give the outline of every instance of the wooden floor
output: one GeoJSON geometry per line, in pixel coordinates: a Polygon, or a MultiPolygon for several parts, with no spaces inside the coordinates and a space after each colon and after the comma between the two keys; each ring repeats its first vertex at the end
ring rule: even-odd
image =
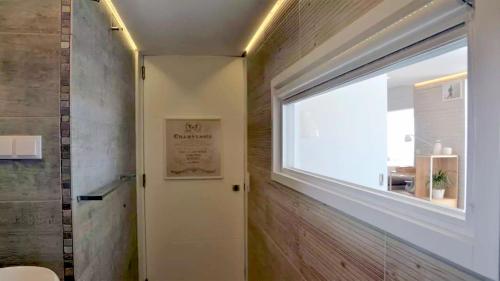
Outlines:
{"type": "Polygon", "coordinates": [[[288,0],[281,8],[256,50],[248,55],[248,149],[249,171],[251,173],[248,211],[249,215],[249,279],[257,281],[276,280],[443,280],[482,280],[476,277],[364,223],[350,217],[328,206],[309,198],[275,182],[270,179],[271,163],[271,126],[270,81],[277,74],[376,5],[381,0],[288,0]]]}

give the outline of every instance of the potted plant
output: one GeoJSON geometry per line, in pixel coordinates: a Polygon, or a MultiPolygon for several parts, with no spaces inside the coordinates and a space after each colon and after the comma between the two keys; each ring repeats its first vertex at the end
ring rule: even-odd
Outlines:
{"type": "Polygon", "coordinates": [[[442,199],[444,198],[444,194],[446,189],[450,184],[451,183],[446,171],[440,170],[438,171],[432,175],[432,198],[435,199],[442,199]]]}

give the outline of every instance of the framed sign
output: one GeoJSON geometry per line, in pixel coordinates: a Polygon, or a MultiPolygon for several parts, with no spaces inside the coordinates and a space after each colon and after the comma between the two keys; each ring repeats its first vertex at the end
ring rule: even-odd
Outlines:
{"type": "Polygon", "coordinates": [[[463,99],[464,86],[464,82],[462,81],[453,81],[449,83],[447,83],[442,85],[442,100],[445,101],[451,101],[459,99],[463,99]]]}
{"type": "Polygon", "coordinates": [[[220,118],[165,118],[165,179],[213,179],[222,178],[221,161],[221,153],[222,149],[221,144],[221,122],[220,118]]]}

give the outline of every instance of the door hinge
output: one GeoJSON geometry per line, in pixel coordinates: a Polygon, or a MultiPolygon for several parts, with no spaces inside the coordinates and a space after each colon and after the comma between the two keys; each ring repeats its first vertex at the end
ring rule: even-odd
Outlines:
{"type": "Polygon", "coordinates": [[[145,80],[146,74],[145,66],[142,66],[141,68],[141,72],[142,80],[145,80]]]}
{"type": "Polygon", "coordinates": [[[142,185],[145,189],[146,185],[146,176],[144,173],[142,176],[142,185]]]}

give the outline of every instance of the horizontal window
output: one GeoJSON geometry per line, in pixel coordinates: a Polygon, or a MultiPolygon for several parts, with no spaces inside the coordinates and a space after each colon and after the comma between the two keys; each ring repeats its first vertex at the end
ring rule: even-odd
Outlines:
{"type": "Polygon", "coordinates": [[[466,157],[465,153],[466,135],[466,106],[467,50],[465,39],[423,53],[408,61],[404,60],[386,70],[382,69],[314,95],[314,96],[283,103],[283,158],[284,168],[307,172],[373,189],[391,192],[451,208],[463,208],[465,196],[466,157]]]}

